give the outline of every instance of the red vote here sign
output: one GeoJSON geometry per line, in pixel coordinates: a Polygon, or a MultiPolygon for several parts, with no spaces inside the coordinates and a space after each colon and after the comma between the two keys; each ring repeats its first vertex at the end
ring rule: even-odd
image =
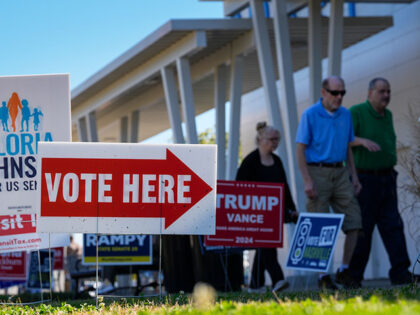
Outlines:
{"type": "MultiPolygon", "coordinates": [[[[79,222],[94,222],[88,218],[101,218],[104,224],[98,228],[105,233],[145,233],[159,233],[169,229],[189,211],[203,212],[205,218],[210,219],[215,196],[213,190],[215,178],[214,172],[215,164],[215,148],[211,146],[151,146],[135,144],[97,144],[97,149],[101,153],[99,158],[97,152],[91,155],[85,151],[86,147],[82,144],[70,145],[75,150],[66,157],[61,154],[54,154],[53,148],[54,143],[42,143],[40,147],[41,156],[43,145],[49,148],[42,158],[41,175],[40,221],[45,223],[47,218],[51,222],[59,218],[85,218],[79,222]],[[180,159],[175,152],[182,156],[188,156],[193,165],[194,170],[180,159]],[[208,160],[210,168],[198,167],[200,159],[208,160]],[[74,157],[74,152],[79,151],[86,156],[74,157]],[[155,231],[150,231],[152,225],[156,225],[155,231]],[[109,227],[112,221],[115,227],[109,227]],[[136,223],[133,231],[132,222],[136,223]]],[[[192,229],[199,233],[195,225],[203,223],[203,219],[194,215],[184,223],[193,225],[192,229]]],[[[63,227],[70,232],[75,232],[75,227],[63,227]]],[[[91,226],[88,232],[96,232],[96,227],[91,226]]],[[[41,231],[49,227],[42,223],[41,231]]],[[[85,232],[82,226],[78,231],[85,232]]],[[[187,231],[188,225],[183,230],[187,231]]]]}

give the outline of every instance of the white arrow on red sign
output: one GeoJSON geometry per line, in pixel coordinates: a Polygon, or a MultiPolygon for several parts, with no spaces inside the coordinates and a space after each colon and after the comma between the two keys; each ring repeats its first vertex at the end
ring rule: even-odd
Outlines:
{"type": "MultiPolygon", "coordinates": [[[[172,152],[174,151],[189,158],[195,166],[201,165],[204,151],[213,156],[215,152],[214,146],[201,146],[142,146],[138,144],[95,144],[101,153],[99,158],[97,152],[89,158],[89,152],[85,152],[86,144],[68,143],[68,149],[73,151],[66,158],[66,154],[52,154],[54,146],[58,150],[63,148],[64,143],[41,143],[39,152],[42,157],[40,177],[41,182],[40,219],[41,223],[48,218],[50,222],[59,218],[83,218],[87,220],[96,218],[116,220],[116,218],[134,220],[145,223],[150,221],[138,221],[142,219],[164,218],[164,228],[168,229],[189,211],[200,211],[203,205],[197,209],[197,205],[208,195],[214,196],[214,183],[208,183],[172,152]],[[139,154],[149,158],[136,158],[136,151],[141,152],[139,149],[155,151],[159,149],[165,153],[162,159],[161,151],[155,159],[152,154],[139,154]],[[45,146],[47,152],[42,152],[45,146]],[[74,153],[80,152],[82,156],[74,153]]],[[[215,161],[204,167],[203,175],[208,179],[216,176],[208,176],[209,172],[205,168],[215,166],[215,161]]],[[[205,207],[207,215],[213,204],[207,202],[205,207]]],[[[46,228],[46,224],[41,224],[42,229],[46,228]]],[[[124,230],[124,222],[120,229],[124,230]]]]}

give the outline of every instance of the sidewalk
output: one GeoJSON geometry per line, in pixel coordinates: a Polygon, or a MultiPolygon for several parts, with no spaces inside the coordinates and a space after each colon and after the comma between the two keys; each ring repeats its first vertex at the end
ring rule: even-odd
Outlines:
{"type": "MultiPolygon", "coordinates": [[[[287,279],[290,283],[290,287],[281,292],[309,291],[314,290],[318,290],[318,286],[317,284],[318,278],[318,273],[306,275],[300,276],[294,276],[287,279]]],[[[362,288],[389,288],[393,287],[389,279],[383,278],[377,279],[371,279],[362,281],[362,288]]],[[[331,275],[333,279],[334,279],[334,275],[331,275]]]]}

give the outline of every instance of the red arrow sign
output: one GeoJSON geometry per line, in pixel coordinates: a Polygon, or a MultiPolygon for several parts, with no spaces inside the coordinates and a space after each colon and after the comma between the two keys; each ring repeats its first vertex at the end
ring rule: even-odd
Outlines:
{"type": "Polygon", "coordinates": [[[169,150],[166,149],[166,159],[114,159],[92,158],[43,158],[41,176],[41,216],[46,217],[121,217],[144,218],[165,218],[165,228],[167,228],[213,189],[169,150]]]}

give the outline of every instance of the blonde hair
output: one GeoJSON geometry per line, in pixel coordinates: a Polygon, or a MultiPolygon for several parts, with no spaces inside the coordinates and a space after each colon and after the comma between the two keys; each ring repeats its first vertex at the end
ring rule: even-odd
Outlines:
{"type": "Polygon", "coordinates": [[[261,139],[265,132],[272,130],[274,130],[280,134],[280,133],[277,129],[272,126],[267,124],[268,123],[264,121],[262,122],[258,122],[256,126],[257,135],[256,138],[256,144],[258,145],[260,139],[261,139]]]}

